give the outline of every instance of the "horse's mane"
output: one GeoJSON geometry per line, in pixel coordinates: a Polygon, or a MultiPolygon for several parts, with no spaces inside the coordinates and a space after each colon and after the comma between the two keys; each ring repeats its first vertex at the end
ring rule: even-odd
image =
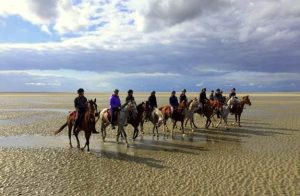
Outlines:
{"type": "Polygon", "coordinates": [[[143,102],[137,105],[137,110],[141,110],[143,106],[145,103],[146,102],[143,102]]]}
{"type": "Polygon", "coordinates": [[[189,105],[195,100],[194,99],[190,100],[187,104],[187,107],[191,106],[189,105]]]}

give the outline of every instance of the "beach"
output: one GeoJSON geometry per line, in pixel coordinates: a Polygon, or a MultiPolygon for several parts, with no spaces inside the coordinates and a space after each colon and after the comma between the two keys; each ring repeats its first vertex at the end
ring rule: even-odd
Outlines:
{"type": "MultiPolygon", "coordinates": [[[[198,128],[192,133],[188,124],[186,135],[182,141],[180,130],[175,129],[175,138],[164,137],[162,127],[159,128],[160,137],[152,137],[152,123],[146,122],[144,128],[145,134],[138,137],[136,141],[132,140],[133,127],[129,125],[125,128],[129,138],[129,148],[122,142],[118,145],[115,138],[116,132],[108,126],[107,133],[107,142],[102,142],[100,134],[93,134],[91,140],[91,152],[83,151],[69,147],[67,129],[55,136],[53,132],[66,122],[67,114],[74,109],[73,102],[76,94],[68,93],[0,93],[0,195],[7,195],[300,195],[300,93],[244,93],[237,96],[249,94],[252,104],[251,106],[246,105],[241,118],[241,127],[230,126],[228,131],[224,127],[204,129],[204,118],[195,113],[195,121],[198,128]]],[[[98,107],[102,109],[108,107],[108,99],[111,93],[86,93],[86,97],[90,99],[97,98],[98,107]]],[[[167,105],[169,93],[161,93],[157,92],[158,106],[167,105]]],[[[149,93],[135,93],[136,102],[139,103],[147,99],[149,93]]],[[[198,97],[198,93],[188,93],[188,98],[198,97]]],[[[121,102],[125,101],[125,94],[120,94],[121,102]]],[[[84,144],[83,132],[80,136],[81,145],[84,144]]],[[[229,115],[229,124],[233,122],[234,116],[229,115]]],[[[96,130],[101,131],[99,122],[96,130]]],[[[71,139],[75,147],[75,137],[71,139]]],[[[172,123],[168,122],[170,128],[172,123]]]]}

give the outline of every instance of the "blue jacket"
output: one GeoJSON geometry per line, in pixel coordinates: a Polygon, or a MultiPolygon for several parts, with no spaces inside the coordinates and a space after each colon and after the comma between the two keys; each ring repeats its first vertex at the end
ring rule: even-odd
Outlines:
{"type": "Polygon", "coordinates": [[[110,104],[110,109],[115,109],[119,107],[121,107],[121,102],[119,96],[117,96],[113,94],[110,98],[109,100],[110,104]]]}

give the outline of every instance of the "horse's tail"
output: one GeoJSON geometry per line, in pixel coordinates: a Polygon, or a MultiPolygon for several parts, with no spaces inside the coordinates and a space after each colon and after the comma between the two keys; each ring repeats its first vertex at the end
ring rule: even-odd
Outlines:
{"type": "Polygon", "coordinates": [[[65,123],[65,124],[61,126],[58,130],[54,132],[55,135],[61,132],[68,124],[68,122],[65,123]]]}

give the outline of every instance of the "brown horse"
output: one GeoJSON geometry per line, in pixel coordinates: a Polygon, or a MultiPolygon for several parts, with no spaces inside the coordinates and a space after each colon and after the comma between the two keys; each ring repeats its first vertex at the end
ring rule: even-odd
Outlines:
{"type": "Polygon", "coordinates": [[[135,140],[138,136],[139,131],[138,127],[140,126],[141,128],[141,132],[144,133],[143,130],[143,125],[146,114],[146,104],[144,101],[137,106],[137,112],[138,112],[136,116],[130,116],[127,122],[133,126],[134,127],[133,140],[135,140]]]}
{"type": "Polygon", "coordinates": [[[173,135],[173,131],[176,125],[177,121],[180,121],[181,123],[181,128],[180,128],[182,132],[182,138],[184,135],[184,121],[186,116],[187,110],[187,103],[184,101],[183,101],[179,104],[178,108],[175,109],[172,114],[171,117],[173,121],[173,125],[171,133],[171,135],[173,135]]]}
{"type": "MultiPolygon", "coordinates": [[[[96,131],[95,125],[96,123],[95,116],[99,115],[98,114],[97,108],[96,99],[94,100],[89,100],[88,103],[87,109],[83,115],[82,120],[78,127],[77,128],[74,132],[77,142],[77,147],[80,148],[80,143],[78,138],[78,134],[81,130],[85,132],[86,143],[82,149],[83,151],[87,145],[87,151],[91,150],[89,148],[89,141],[92,131],[96,131]]],[[[76,112],[72,112],[68,115],[67,120],[67,122],[58,129],[55,133],[56,134],[60,133],[66,126],[68,126],[68,130],[69,140],[70,147],[72,147],[71,137],[72,133],[72,129],[76,118],[76,112]]]]}
{"type": "Polygon", "coordinates": [[[203,114],[206,118],[205,128],[208,129],[212,121],[211,120],[212,116],[216,113],[215,108],[215,106],[210,105],[210,102],[206,102],[208,103],[204,104],[204,108],[200,108],[194,112],[198,113],[201,117],[203,114]]]}
{"type": "Polygon", "coordinates": [[[231,113],[235,115],[235,123],[234,121],[233,125],[237,125],[235,124],[238,123],[238,126],[241,127],[240,122],[240,118],[244,108],[245,104],[249,104],[247,105],[251,106],[251,102],[249,96],[249,95],[242,97],[242,100],[238,103],[234,104],[232,108],[230,110],[231,113]]]}

